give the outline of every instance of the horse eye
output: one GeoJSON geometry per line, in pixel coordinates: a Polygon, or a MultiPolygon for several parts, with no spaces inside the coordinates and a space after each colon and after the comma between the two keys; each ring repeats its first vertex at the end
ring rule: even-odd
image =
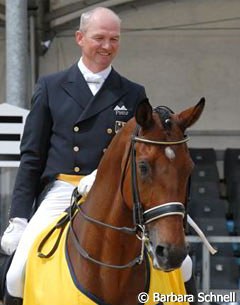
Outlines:
{"type": "Polygon", "coordinates": [[[146,176],[148,174],[149,170],[149,166],[147,162],[145,161],[140,161],[138,165],[140,170],[140,172],[142,176],[146,176]]]}

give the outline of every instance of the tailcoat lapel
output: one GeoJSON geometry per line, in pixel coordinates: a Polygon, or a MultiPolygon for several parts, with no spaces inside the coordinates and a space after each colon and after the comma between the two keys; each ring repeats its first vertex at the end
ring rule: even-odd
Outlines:
{"type": "Polygon", "coordinates": [[[107,108],[116,103],[117,99],[118,100],[127,93],[127,90],[122,87],[121,82],[121,78],[119,74],[113,69],[112,70],[110,74],[104,83],[102,87],[95,96],[94,95],[90,101],[89,101],[87,106],[79,118],[77,122],[77,123],[85,120],[93,116],[107,108]]]}
{"type": "Polygon", "coordinates": [[[79,106],[84,109],[86,108],[93,96],[82,74],[79,69],[77,64],[74,64],[69,70],[66,78],[64,82],[61,84],[64,90],[73,98],[75,102],[77,102],[79,106]]]}

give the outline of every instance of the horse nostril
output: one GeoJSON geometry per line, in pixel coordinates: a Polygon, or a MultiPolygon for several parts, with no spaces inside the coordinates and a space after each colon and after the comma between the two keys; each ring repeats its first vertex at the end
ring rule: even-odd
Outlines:
{"type": "Polygon", "coordinates": [[[161,243],[163,244],[158,244],[155,248],[153,253],[152,251],[153,264],[156,269],[161,269],[166,271],[170,271],[180,267],[183,261],[187,254],[187,251],[185,247],[180,247],[174,246],[167,244],[161,243]]]}
{"type": "Polygon", "coordinates": [[[160,245],[159,244],[156,248],[155,253],[156,251],[156,256],[163,257],[164,255],[164,247],[160,245]]]}

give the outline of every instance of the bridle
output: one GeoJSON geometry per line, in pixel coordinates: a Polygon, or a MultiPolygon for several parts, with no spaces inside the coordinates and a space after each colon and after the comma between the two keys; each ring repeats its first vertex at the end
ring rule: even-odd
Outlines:
{"type": "MultiPolygon", "coordinates": [[[[170,202],[158,205],[145,211],[143,210],[143,206],[140,200],[137,178],[136,153],[135,146],[136,142],[153,145],[162,145],[166,146],[173,145],[179,145],[187,142],[190,139],[186,136],[182,139],[174,141],[160,141],[147,139],[143,137],[138,136],[140,127],[137,127],[131,138],[131,143],[126,160],[122,176],[124,178],[127,165],[131,156],[131,180],[133,203],[133,219],[134,227],[120,227],[105,223],[89,216],[82,210],[81,204],[78,203],[81,197],[78,193],[76,188],[72,194],[71,205],[66,216],[65,215],[41,242],[38,249],[38,256],[48,258],[55,252],[64,227],[67,221],[71,222],[69,228],[74,245],[79,254],[86,259],[101,266],[119,269],[129,268],[142,263],[144,259],[144,251],[145,247],[148,248],[149,240],[146,230],[146,224],[154,221],[160,218],[172,215],[180,215],[183,219],[185,216],[185,208],[183,204],[179,202],[170,202]],[[126,264],[118,265],[109,264],[98,260],[90,256],[84,248],[80,244],[73,227],[73,219],[76,214],[76,210],[80,213],[83,218],[87,221],[106,228],[111,229],[129,234],[135,234],[137,238],[141,241],[141,254],[126,264]],[[47,254],[43,254],[41,250],[42,250],[44,244],[56,228],[61,228],[58,239],[51,251],[47,254]]],[[[123,178],[120,183],[123,184],[123,178]]]]}
{"type": "Polygon", "coordinates": [[[77,209],[84,219],[97,225],[130,234],[136,234],[137,238],[141,240],[142,244],[141,249],[141,254],[128,263],[123,265],[113,265],[97,260],[89,255],[80,245],[70,221],[70,231],[72,234],[74,244],[78,252],[85,258],[99,265],[112,268],[119,269],[128,268],[143,262],[144,256],[144,249],[149,240],[145,229],[145,225],[157,219],[171,215],[181,215],[184,219],[185,213],[185,208],[183,204],[179,202],[172,202],[161,204],[145,211],[143,211],[143,207],[140,200],[137,179],[136,156],[136,151],[135,146],[136,142],[154,145],[177,145],[185,143],[190,139],[186,135],[183,139],[175,141],[159,141],[151,140],[138,136],[139,130],[138,126],[132,136],[130,148],[126,163],[131,155],[131,179],[133,202],[133,220],[134,226],[133,228],[125,227],[119,227],[102,222],[85,214],[79,204],[77,205],[77,209]]]}
{"type": "Polygon", "coordinates": [[[183,204],[179,202],[171,202],[158,205],[154,207],[143,212],[143,208],[142,204],[140,200],[137,179],[136,153],[135,146],[136,142],[155,145],[163,145],[167,146],[172,145],[177,145],[185,143],[190,139],[186,135],[183,139],[175,141],[159,141],[151,140],[138,136],[139,131],[140,127],[137,127],[133,136],[131,140],[131,179],[133,199],[133,205],[134,211],[133,215],[134,219],[133,219],[135,226],[139,227],[144,226],[148,223],[160,218],[172,215],[181,215],[184,219],[185,213],[185,209],[183,204]]]}

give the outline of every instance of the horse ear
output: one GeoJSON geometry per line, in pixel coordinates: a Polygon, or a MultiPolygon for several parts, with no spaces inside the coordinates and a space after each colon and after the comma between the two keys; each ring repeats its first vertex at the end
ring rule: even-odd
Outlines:
{"type": "Polygon", "coordinates": [[[198,103],[193,107],[187,109],[183,111],[179,114],[178,115],[179,124],[182,130],[184,131],[189,127],[193,125],[199,118],[201,115],[205,105],[205,99],[203,96],[198,103]]]}
{"type": "Polygon", "coordinates": [[[146,98],[140,102],[137,106],[135,113],[135,118],[137,123],[144,129],[150,128],[152,126],[153,122],[152,112],[153,110],[151,105],[150,104],[148,99],[146,98]]]}

